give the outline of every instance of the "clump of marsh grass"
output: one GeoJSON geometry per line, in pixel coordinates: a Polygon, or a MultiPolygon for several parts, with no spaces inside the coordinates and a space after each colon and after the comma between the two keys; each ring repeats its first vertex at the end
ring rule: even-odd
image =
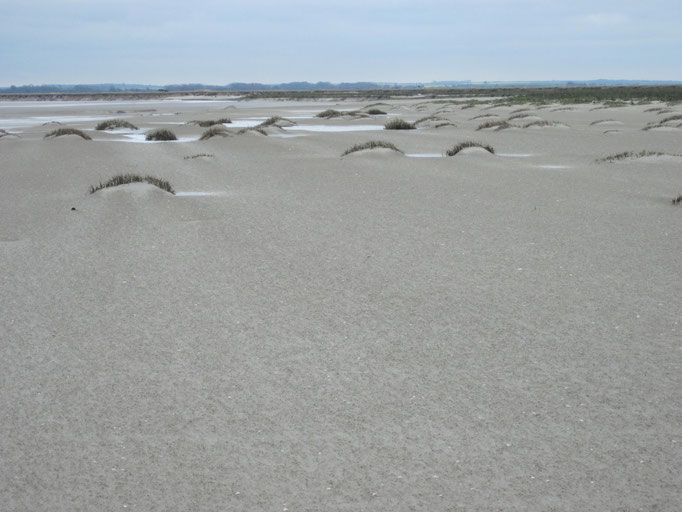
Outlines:
{"type": "Polygon", "coordinates": [[[314,117],[329,119],[332,118],[340,117],[344,115],[344,113],[333,109],[328,109],[324,111],[319,113],[314,117]]]}
{"type": "Polygon", "coordinates": [[[376,108],[373,108],[366,111],[368,115],[386,115],[387,113],[381,110],[376,108]]]}
{"type": "MultiPolygon", "coordinates": [[[[662,128],[670,125],[666,124],[674,121],[678,121],[682,120],[682,114],[678,114],[676,115],[670,116],[654,122],[648,124],[643,128],[644,132],[653,128],[662,128]]],[[[681,124],[676,124],[677,127],[681,126],[681,124]]],[[[659,114],[664,112],[660,111],[659,114]]]]}
{"type": "Polygon", "coordinates": [[[447,119],[435,115],[431,115],[426,117],[421,118],[414,123],[415,126],[429,121],[447,121],[447,119]]]}
{"type": "Polygon", "coordinates": [[[435,127],[436,129],[448,126],[456,127],[457,125],[451,122],[447,121],[448,122],[444,122],[436,124],[435,127]]]}
{"type": "Polygon", "coordinates": [[[478,126],[477,131],[487,129],[494,129],[495,131],[499,131],[505,129],[511,128],[513,125],[504,120],[492,120],[485,122],[478,126]]]}
{"type": "Polygon", "coordinates": [[[284,122],[293,125],[297,124],[289,119],[284,118],[280,116],[273,116],[256,126],[260,128],[264,128],[275,125],[276,126],[284,122]]]}
{"type": "Polygon", "coordinates": [[[120,119],[112,119],[101,122],[95,126],[95,130],[101,131],[104,130],[110,130],[120,128],[126,128],[134,130],[138,130],[138,127],[127,121],[120,119]]]}
{"type": "Polygon", "coordinates": [[[556,112],[569,111],[576,110],[572,107],[559,107],[557,108],[551,109],[550,112],[556,112]]]}
{"type": "Polygon", "coordinates": [[[521,109],[517,109],[510,112],[511,115],[523,112],[526,112],[530,109],[526,108],[519,108],[521,109]]]}
{"type": "Polygon", "coordinates": [[[131,183],[144,182],[148,183],[168,192],[175,195],[175,191],[168,181],[157,178],[149,175],[143,176],[130,173],[117,175],[111,178],[104,183],[100,182],[99,185],[93,186],[90,187],[90,194],[94,193],[102,189],[131,183]]]}
{"type": "Polygon", "coordinates": [[[392,150],[403,154],[403,151],[398,148],[393,144],[389,142],[377,140],[373,140],[364,143],[356,144],[343,152],[341,156],[344,156],[356,152],[369,149],[384,148],[392,150]]]}
{"type": "Polygon", "coordinates": [[[532,114],[526,113],[519,113],[517,114],[512,115],[508,118],[508,122],[509,121],[516,119],[524,119],[530,117],[532,117],[532,114]]]}
{"type": "Polygon", "coordinates": [[[145,139],[147,141],[173,141],[177,140],[176,135],[171,131],[167,129],[156,129],[147,133],[145,139]]]}
{"type": "Polygon", "coordinates": [[[645,157],[650,156],[661,156],[666,153],[644,150],[637,153],[629,151],[627,151],[615,154],[602,158],[596,160],[597,163],[608,162],[613,162],[618,160],[629,159],[633,159],[645,157]]]}
{"type": "Polygon", "coordinates": [[[194,120],[187,123],[189,125],[196,125],[201,127],[206,128],[216,125],[229,124],[232,122],[230,118],[221,118],[214,120],[194,120]]]}
{"type": "Polygon", "coordinates": [[[682,193],[675,198],[672,199],[672,203],[673,205],[677,205],[681,203],[682,203],[682,193]]]}
{"type": "Polygon", "coordinates": [[[388,106],[390,105],[384,102],[377,102],[366,106],[365,109],[369,109],[373,107],[382,106],[388,106]]]}
{"type": "Polygon", "coordinates": [[[539,121],[534,121],[526,124],[522,127],[524,128],[541,127],[550,126],[558,126],[558,123],[551,121],[541,120],[537,120],[539,121]]]}
{"type": "Polygon", "coordinates": [[[495,117],[499,117],[498,115],[494,114],[479,114],[469,119],[472,120],[477,120],[487,118],[495,117]]]}
{"type": "Polygon", "coordinates": [[[18,135],[5,131],[7,130],[1,129],[0,130],[0,138],[7,137],[19,137],[18,135]]]}
{"type": "Polygon", "coordinates": [[[406,121],[400,118],[396,118],[389,121],[384,125],[384,129],[389,130],[408,130],[416,128],[415,124],[406,121]]]}
{"type": "Polygon", "coordinates": [[[188,160],[203,157],[214,157],[214,155],[213,154],[201,153],[199,154],[197,154],[189,156],[185,156],[184,159],[184,160],[188,160]]]}
{"type": "Polygon", "coordinates": [[[226,137],[229,136],[229,132],[224,126],[220,125],[214,125],[209,128],[203,132],[199,139],[200,140],[206,140],[216,136],[226,137]]]}
{"type": "Polygon", "coordinates": [[[465,141],[456,145],[451,149],[445,152],[447,156],[454,156],[466,148],[470,148],[474,147],[481,148],[487,151],[492,154],[496,153],[495,152],[493,147],[479,142],[471,141],[465,141]]]}
{"type": "Polygon", "coordinates": [[[67,127],[63,127],[65,128],[60,128],[45,134],[44,138],[54,138],[69,135],[76,135],[86,140],[92,140],[90,136],[78,129],[67,127]]]}
{"type": "Polygon", "coordinates": [[[596,125],[602,123],[612,122],[616,120],[612,119],[602,119],[600,120],[594,121],[590,123],[591,126],[596,125]]]}
{"type": "Polygon", "coordinates": [[[238,131],[237,134],[240,135],[245,134],[251,132],[255,132],[265,136],[269,136],[266,130],[259,125],[260,126],[256,126],[244,128],[238,131]]]}

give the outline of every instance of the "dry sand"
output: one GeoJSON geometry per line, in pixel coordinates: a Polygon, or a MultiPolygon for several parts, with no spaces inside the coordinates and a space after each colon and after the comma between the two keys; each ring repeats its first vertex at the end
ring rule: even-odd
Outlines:
{"type": "Polygon", "coordinates": [[[263,511],[645,510],[676,511],[682,507],[682,207],[670,203],[682,190],[682,165],[678,158],[642,158],[596,164],[595,159],[624,151],[682,152],[681,128],[641,131],[648,123],[670,115],[644,111],[653,105],[596,110],[589,104],[562,111],[528,106],[528,114],[570,127],[476,131],[482,113],[505,119],[518,107],[474,108],[393,99],[379,108],[412,122],[434,113],[457,125],[404,131],[311,132],[269,128],[267,137],[253,132],[205,141],[144,144],[117,141],[125,136],[91,131],[92,143],[73,136],[44,140],[50,120],[90,131],[99,119],[122,117],[145,129],[169,127],[186,140],[196,140],[204,129],[183,122],[227,116],[251,125],[277,113],[302,125],[343,127],[382,125],[388,117],[317,119],[310,116],[328,108],[352,110],[366,104],[319,102],[173,102],[0,104],[0,127],[19,136],[0,138],[1,378],[0,509],[11,511],[130,510],[263,511]],[[450,158],[414,158],[383,150],[340,158],[346,147],[374,139],[390,141],[407,154],[439,154],[469,138],[493,145],[498,155],[470,151],[450,158]],[[88,187],[124,171],[167,178],[179,193],[176,197],[146,184],[88,193],[88,187]]]}

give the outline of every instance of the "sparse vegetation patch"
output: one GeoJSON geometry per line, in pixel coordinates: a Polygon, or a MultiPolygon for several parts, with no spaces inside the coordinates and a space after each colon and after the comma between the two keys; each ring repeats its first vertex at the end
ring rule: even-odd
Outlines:
{"type": "Polygon", "coordinates": [[[367,114],[372,115],[386,115],[387,113],[379,109],[373,108],[368,110],[367,109],[367,114]]]}
{"type": "Polygon", "coordinates": [[[216,125],[229,124],[232,122],[230,118],[222,118],[214,120],[194,120],[186,123],[190,125],[195,125],[206,128],[216,125]]]}
{"type": "Polygon", "coordinates": [[[200,140],[206,140],[216,136],[226,137],[229,136],[229,132],[224,126],[220,125],[214,125],[209,128],[203,132],[199,139],[200,140]]]}
{"type": "Polygon", "coordinates": [[[408,130],[416,128],[415,124],[406,121],[400,118],[396,118],[389,121],[384,125],[384,129],[391,130],[408,130]]]}
{"type": "Polygon", "coordinates": [[[541,127],[550,126],[559,126],[559,123],[558,123],[551,121],[541,120],[537,120],[539,121],[534,121],[526,124],[523,128],[541,127]]]}
{"type": "Polygon", "coordinates": [[[127,121],[120,119],[114,119],[110,120],[104,121],[96,125],[95,130],[101,131],[104,130],[110,130],[120,128],[125,128],[134,130],[138,130],[138,127],[127,121]]]}
{"type": "MultiPolygon", "coordinates": [[[[597,163],[608,162],[613,162],[618,160],[629,159],[635,159],[650,156],[660,156],[665,155],[665,153],[653,151],[644,150],[637,153],[635,152],[627,151],[615,154],[602,158],[596,160],[597,163]]],[[[682,155],[669,155],[672,156],[682,156],[682,155]]]]}
{"type": "Polygon", "coordinates": [[[369,149],[382,148],[389,149],[398,152],[402,154],[404,152],[399,149],[393,144],[389,142],[376,140],[374,141],[369,141],[364,143],[356,144],[343,152],[341,156],[344,156],[356,152],[369,149]]]}
{"type": "Polygon", "coordinates": [[[189,156],[185,156],[184,159],[184,160],[188,160],[203,157],[214,157],[214,155],[213,154],[201,153],[199,154],[197,154],[189,156]]]}
{"type": "Polygon", "coordinates": [[[147,133],[145,137],[146,141],[173,141],[177,140],[176,135],[171,131],[167,129],[156,129],[147,133]]]}
{"type": "Polygon", "coordinates": [[[471,141],[465,141],[456,145],[451,149],[446,152],[447,156],[454,156],[466,148],[470,148],[474,147],[481,148],[487,151],[492,154],[496,153],[495,152],[493,147],[479,142],[471,141]]]}
{"type": "Polygon", "coordinates": [[[126,184],[140,182],[145,182],[158,187],[172,194],[176,193],[168,181],[157,178],[149,175],[143,176],[130,173],[125,174],[121,174],[113,177],[104,183],[100,182],[99,185],[90,187],[90,194],[94,193],[99,190],[110,187],[113,187],[126,184]]]}
{"type": "Polygon", "coordinates": [[[677,205],[682,203],[682,193],[675,198],[672,199],[672,203],[673,205],[677,205]]]}
{"type": "Polygon", "coordinates": [[[69,135],[75,135],[79,136],[85,140],[92,140],[90,136],[78,129],[67,127],[63,127],[65,128],[60,128],[50,132],[45,135],[44,138],[54,138],[69,135]]]}
{"type": "Polygon", "coordinates": [[[333,109],[328,109],[324,111],[319,113],[314,117],[330,119],[331,118],[340,117],[344,115],[345,114],[341,112],[333,109]]]}
{"type": "Polygon", "coordinates": [[[505,129],[511,128],[513,125],[504,120],[491,120],[483,123],[476,128],[476,130],[493,129],[496,131],[499,131],[505,129]]]}

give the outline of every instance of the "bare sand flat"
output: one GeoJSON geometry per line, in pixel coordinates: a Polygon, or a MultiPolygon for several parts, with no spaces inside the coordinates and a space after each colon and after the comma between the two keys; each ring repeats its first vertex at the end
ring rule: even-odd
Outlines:
{"type": "Polygon", "coordinates": [[[567,125],[564,129],[477,131],[483,113],[507,119],[517,107],[462,107],[420,100],[390,100],[380,107],[389,115],[327,120],[313,117],[325,109],[356,110],[367,104],[324,101],[100,102],[0,104],[0,127],[16,135],[0,138],[1,375],[0,509],[13,511],[130,510],[264,511],[679,510],[682,502],[682,206],[670,203],[682,190],[680,158],[645,158],[599,163],[595,160],[626,151],[680,154],[680,131],[642,130],[661,117],[644,105],[592,111],[593,105],[526,107],[536,117],[567,125]],[[181,139],[177,142],[135,143],[121,133],[94,131],[97,121],[121,117],[145,131],[166,126],[181,139]],[[412,122],[433,114],[458,125],[394,131],[323,131],[305,126],[347,127],[383,124],[396,116],[412,122]],[[127,171],[170,180],[177,196],[144,183],[88,193],[90,186],[127,171]],[[197,141],[204,129],[188,121],[230,117],[229,136],[197,141]],[[390,141],[406,155],[382,149],[341,158],[347,147],[372,140],[390,141]],[[467,150],[453,157],[439,156],[466,139],[493,145],[496,155],[467,150]],[[239,131],[276,115],[293,120],[298,130],[271,125],[264,134],[239,131]],[[74,136],[43,139],[58,124],[84,130],[94,141],[74,136]]]}

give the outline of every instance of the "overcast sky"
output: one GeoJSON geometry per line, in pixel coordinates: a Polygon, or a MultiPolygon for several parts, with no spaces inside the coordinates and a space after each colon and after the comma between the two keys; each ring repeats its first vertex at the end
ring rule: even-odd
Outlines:
{"type": "Polygon", "coordinates": [[[682,0],[619,1],[549,0],[253,0],[225,1],[211,0],[0,0],[0,86],[53,83],[138,83],[161,84],[199,82],[207,84],[224,84],[236,81],[274,83],[293,81],[376,81],[403,82],[441,80],[562,80],[597,79],[682,80],[682,0]]]}

